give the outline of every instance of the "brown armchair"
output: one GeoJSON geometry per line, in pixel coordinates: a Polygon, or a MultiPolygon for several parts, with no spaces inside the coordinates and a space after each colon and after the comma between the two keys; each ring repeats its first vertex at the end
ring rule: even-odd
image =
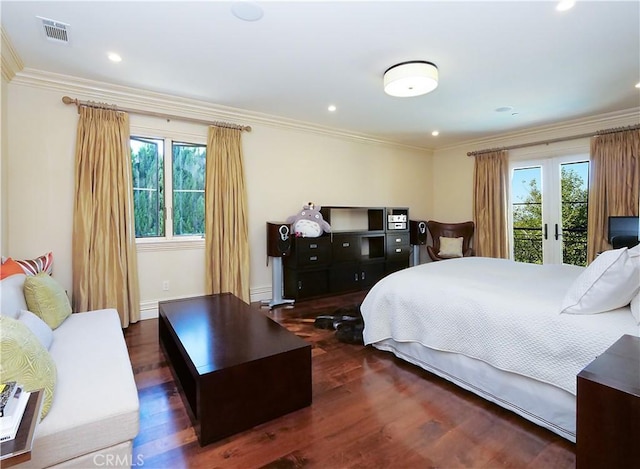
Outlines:
{"type": "Polygon", "coordinates": [[[474,250],[469,246],[474,233],[475,226],[473,221],[458,223],[445,223],[429,220],[427,226],[432,238],[433,246],[427,246],[427,250],[429,255],[433,261],[448,259],[450,257],[442,257],[439,255],[440,249],[440,237],[458,238],[463,237],[462,248],[462,253],[463,257],[474,256],[474,250]]]}

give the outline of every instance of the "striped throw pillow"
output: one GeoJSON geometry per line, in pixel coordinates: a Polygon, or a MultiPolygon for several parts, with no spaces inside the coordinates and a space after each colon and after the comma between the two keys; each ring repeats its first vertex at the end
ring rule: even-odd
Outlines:
{"type": "Polygon", "coordinates": [[[51,275],[53,270],[53,255],[51,251],[47,253],[34,259],[26,260],[15,260],[22,268],[27,276],[32,276],[36,275],[41,272],[44,272],[51,275]]]}

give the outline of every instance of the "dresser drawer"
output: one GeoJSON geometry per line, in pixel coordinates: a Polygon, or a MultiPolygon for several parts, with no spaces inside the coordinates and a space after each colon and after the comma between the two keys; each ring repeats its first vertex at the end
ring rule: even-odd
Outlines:
{"type": "Polygon", "coordinates": [[[360,248],[360,237],[352,235],[334,235],[332,243],[332,254],[334,262],[339,262],[358,261],[361,255],[360,248]]]}
{"type": "Polygon", "coordinates": [[[386,249],[387,247],[387,259],[403,258],[409,255],[411,251],[411,247],[409,237],[409,233],[388,233],[387,236],[386,249]]]}
{"type": "Polygon", "coordinates": [[[410,244],[410,237],[409,233],[387,233],[387,242],[388,248],[395,245],[399,245],[401,246],[410,244]]]}
{"type": "Polygon", "coordinates": [[[285,265],[292,267],[305,268],[319,266],[328,266],[331,262],[331,243],[329,237],[319,237],[317,238],[294,238],[294,252],[292,256],[285,259],[285,265]]]}

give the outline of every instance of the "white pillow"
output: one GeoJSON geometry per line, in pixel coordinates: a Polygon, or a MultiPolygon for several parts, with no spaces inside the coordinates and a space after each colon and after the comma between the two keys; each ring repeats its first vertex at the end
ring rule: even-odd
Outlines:
{"type": "Polygon", "coordinates": [[[626,248],[604,251],[589,265],[571,285],[563,300],[561,313],[580,314],[591,314],[600,313],[626,306],[637,293],[640,288],[638,281],[638,268],[635,260],[630,258],[626,248]]]}
{"type": "Polygon", "coordinates": [[[53,340],[53,331],[44,321],[32,312],[22,309],[20,313],[18,320],[27,326],[30,331],[34,334],[45,349],[49,349],[53,340]]]}
{"type": "Polygon", "coordinates": [[[26,301],[24,295],[23,287],[26,278],[26,274],[16,274],[5,278],[0,281],[0,315],[7,316],[17,320],[21,309],[27,309],[26,301]]]}
{"type": "Polygon", "coordinates": [[[628,249],[628,253],[629,257],[633,258],[637,263],[640,263],[640,243],[632,248],[628,249]]]}
{"type": "Polygon", "coordinates": [[[454,238],[448,237],[440,237],[440,250],[438,255],[442,257],[463,257],[462,248],[463,241],[463,237],[454,238]]]}
{"type": "MultiPolygon", "coordinates": [[[[631,259],[635,261],[638,272],[638,282],[640,285],[640,243],[632,248],[628,249],[628,254],[631,259]]],[[[640,291],[631,301],[630,305],[632,314],[636,320],[639,326],[640,324],[640,291]]]]}
{"type": "Polygon", "coordinates": [[[637,324],[640,325],[640,293],[638,293],[631,301],[630,306],[632,315],[636,320],[637,324]]]}

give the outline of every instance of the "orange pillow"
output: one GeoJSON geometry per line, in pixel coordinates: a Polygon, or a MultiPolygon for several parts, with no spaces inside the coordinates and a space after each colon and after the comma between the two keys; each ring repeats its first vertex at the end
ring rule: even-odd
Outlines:
{"type": "Polygon", "coordinates": [[[1,264],[0,269],[0,280],[1,280],[10,276],[18,274],[23,274],[25,273],[22,267],[15,261],[11,258],[7,258],[5,262],[1,264]]]}

